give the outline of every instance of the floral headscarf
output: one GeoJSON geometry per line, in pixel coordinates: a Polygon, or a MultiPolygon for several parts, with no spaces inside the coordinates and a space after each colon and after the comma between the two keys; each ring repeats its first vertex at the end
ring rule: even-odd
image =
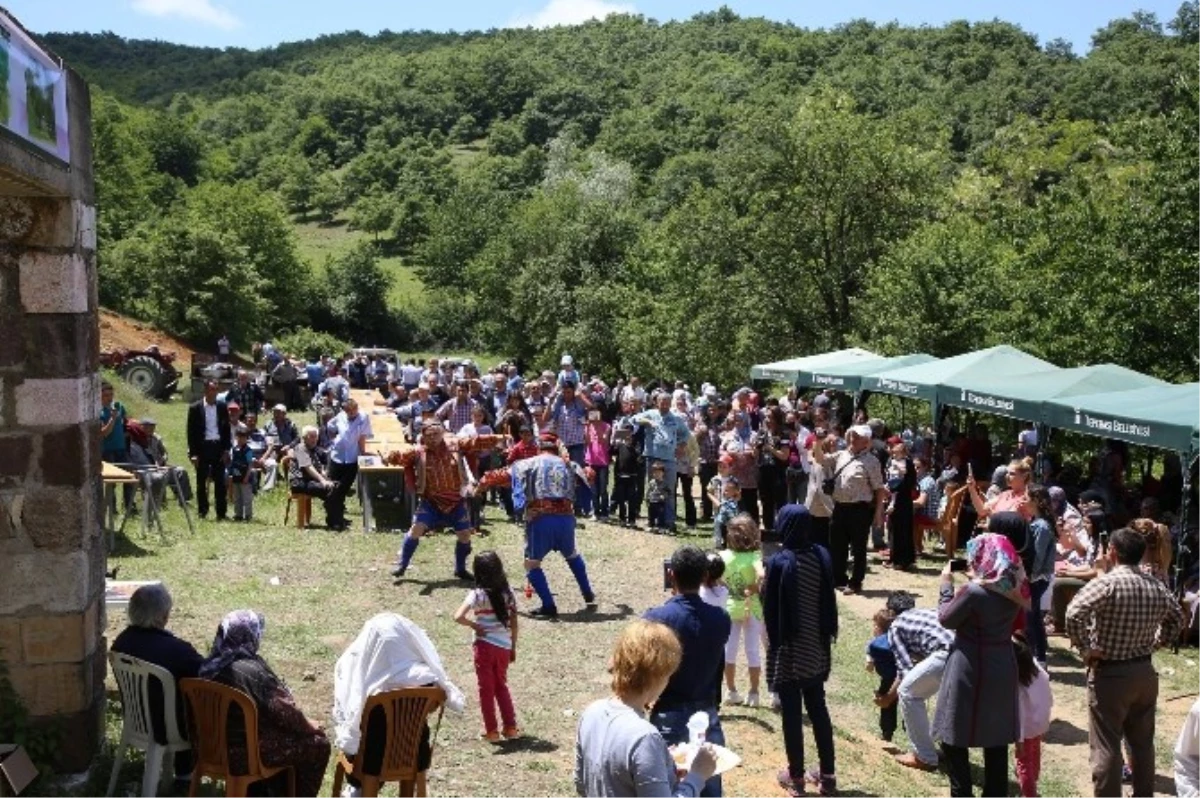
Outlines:
{"type": "Polygon", "coordinates": [[[265,618],[254,610],[243,609],[232,611],[223,618],[215,636],[209,657],[201,665],[199,675],[203,678],[212,678],[234,662],[243,659],[259,659],[258,652],[265,626],[265,618]]]}
{"type": "Polygon", "coordinates": [[[974,581],[986,589],[1004,596],[1026,609],[1030,607],[1030,588],[1021,560],[1011,542],[1003,535],[992,533],[983,533],[967,541],[967,553],[974,581]]]}

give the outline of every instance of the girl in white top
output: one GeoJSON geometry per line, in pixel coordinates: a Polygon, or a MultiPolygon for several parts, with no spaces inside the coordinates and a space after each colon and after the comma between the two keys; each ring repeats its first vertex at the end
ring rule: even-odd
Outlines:
{"type": "Polygon", "coordinates": [[[1041,738],[1049,729],[1053,700],[1048,673],[1036,660],[1022,630],[1013,634],[1013,643],[1018,667],[1019,691],[1020,738],[1016,745],[1016,771],[1022,796],[1030,798],[1038,795],[1037,786],[1040,774],[1041,754],[1041,738]]]}
{"type": "Polygon", "coordinates": [[[728,588],[723,581],[726,564],[718,552],[709,552],[706,557],[707,563],[707,568],[705,580],[701,586],[699,594],[701,598],[705,603],[725,610],[729,592],[728,588]]]}

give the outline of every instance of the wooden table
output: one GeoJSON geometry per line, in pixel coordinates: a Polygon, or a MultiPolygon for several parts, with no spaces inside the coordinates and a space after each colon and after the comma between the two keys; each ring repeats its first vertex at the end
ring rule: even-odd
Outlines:
{"type": "MultiPolygon", "coordinates": [[[[359,410],[369,416],[373,435],[367,440],[370,452],[384,458],[393,452],[404,453],[413,447],[407,440],[404,426],[393,411],[373,403],[381,397],[378,391],[364,390],[353,390],[350,395],[359,403],[359,410]]],[[[392,474],[403,475],[403,466],[380,465],[360,466],[358,474],[357,491],[363,510],[363,533],[374,532],[374,509],[367,481],[372,474],[392,474]]],[[[409,496],[410,506],[413,499],[409,496]]]]}
{"type": "Polygon", "coordinates": [[[117,523],[116,489],[118,485],[137,485],[139,481],[138,477],[132,472],[106,461],[102,461],[102,471],[101,475],[105,493],[105,526],[109,536],[109,547],[110,551],[114,548],[117,523]]]}

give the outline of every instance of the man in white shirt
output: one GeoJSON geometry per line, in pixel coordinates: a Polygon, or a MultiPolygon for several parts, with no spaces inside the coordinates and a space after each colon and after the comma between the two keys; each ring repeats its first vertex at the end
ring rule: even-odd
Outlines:
{"type": "Polygon", "coordinates": [[[621,396],[621,401],[634,401],[639,408],[645,404],[646,394],[645,389],[641,386],[640,379],[636,376],[631,376],[629,384],[623,390],[621,396]]]}
{"type": "Polygon", "coordinates": [[[344,516],[346,498],[354,485],[358,474],[358,457],[367,453],[366,444],[372,433],[369,417],[359,411],[357,401],[352,398],[343,403],[341,412],[327,424],[327,428],[331,439],[328,478],[338,484],[326,504],[329,529],[344,531],[349,525],[344,516]]]}

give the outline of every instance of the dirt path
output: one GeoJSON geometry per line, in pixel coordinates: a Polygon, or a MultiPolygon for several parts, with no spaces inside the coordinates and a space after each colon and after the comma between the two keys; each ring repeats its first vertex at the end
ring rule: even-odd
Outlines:
{"type": "MultiPolygon", "coordinates": [[[[1065,636],[1051,635],[1049,670],[1055,703],[1050,730],[1043,740],[1042,765],[1044,773],[1055,771],[1066,775],[1076,795],[1091,795],[1092,791],[1089,761],[1086,673],[1071,651],[1065,636]]],[[[1173,775],[1169,765],[1175,739],[1194,698],[1197,676],[1195,650],[1183,650],[1179,656],[1162,653],[1155,656],[1161,679],[1156,734],[1157,775],[1155,787],[1155,795],[1174,795],[1173,775]],[[1188,689],[1193,690],[1191,700],[1185,697],[1188,689]]],[[[873,576],[867,579],[867,595],[839,598],[844,613],[848,609],[866,623],[881,606],[888,590],[905,590],[917,595],[917,606],[936,606],[938,576],[942,560],[923,559],[916,574],[885,570],[879,564],[878,558],[871,554],[873,576]]],[[[896,767],[891,762],[885,762],[884,767],[896,767]]]]}

